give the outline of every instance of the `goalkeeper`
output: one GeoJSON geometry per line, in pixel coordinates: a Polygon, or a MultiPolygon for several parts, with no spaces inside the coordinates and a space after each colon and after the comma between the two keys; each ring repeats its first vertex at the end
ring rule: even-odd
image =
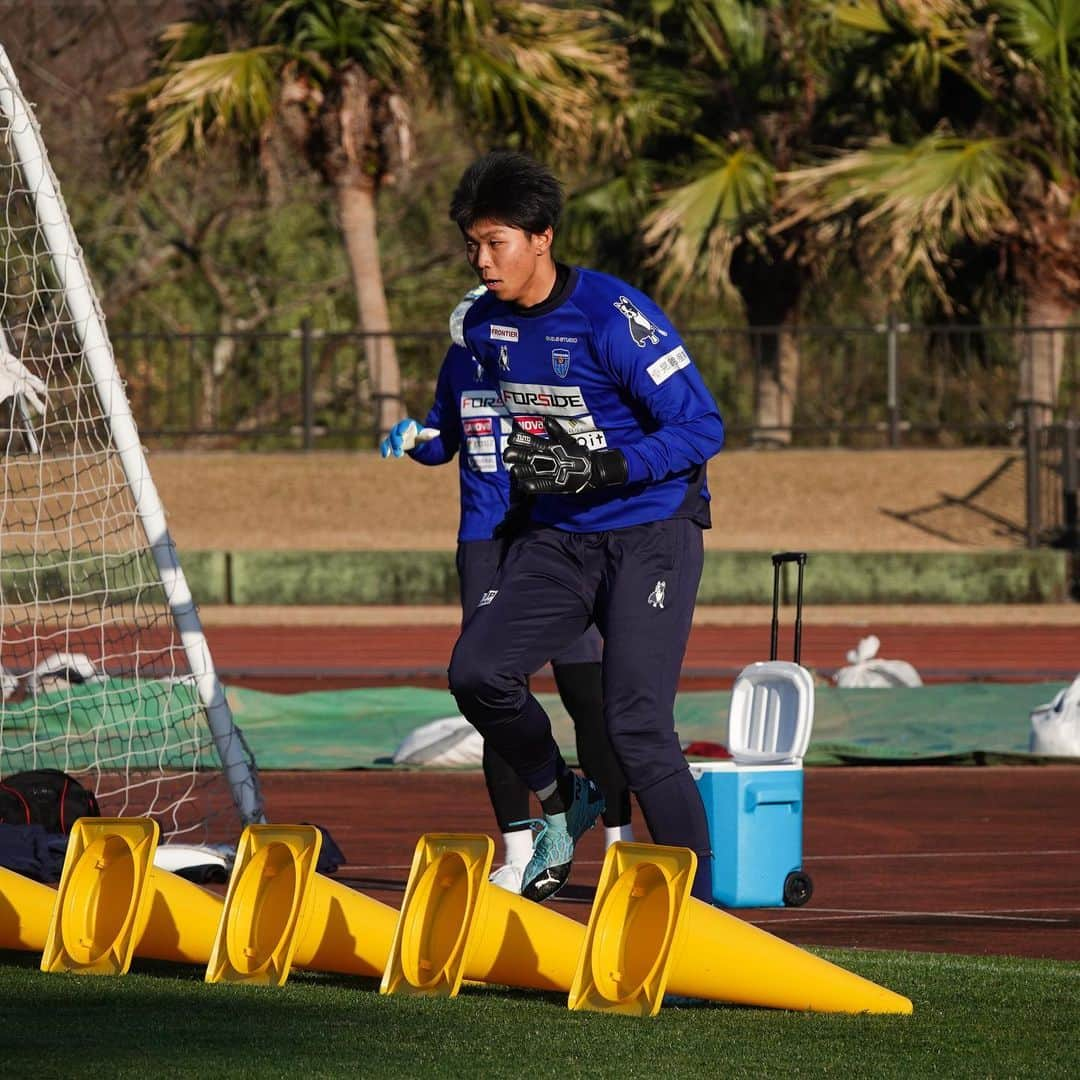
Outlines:
{"type": "MultiPolygon", "coordinates": [[[[450,330],[453,341],[439,372],[434,403],[422,427],[412,418],[398,422],[380,447],[383,458],[406,454],[424,465],[441,465],[458,453],[460,469],[460,513],[457,560],[462,608],[465,619],[481,604],[494,579],[514,520],[522,516],[520,505],[511,513],[510,478],[500,456],[511,424],[496,387],[488,381],[461,342],[462,320],[473,299],[487,291],[481,287],[467,294],[451,315],[450,330]]],[[[632,839],[630,794],[605,730],[601,698],[601,636],[593,625],[550,661],[561,699],[574,724],[578,757],[586,773],[595,780],[604,800],[605,843],[632,839]]],[[[528,787],[485,739],[483,765],[486,784],[504,844],[504,864],[492,874],[492,882],[513,892],[520,892],[523,872],[533,853],[528,787]]]]}
{"type": "Polygon", "coordinates": [[[551,246],[562,207],[562,185],[544,166],[521,154],[495,151],[466,169],[452,197],[450,215],[461,230],[469,263],[488,291],[465,314],[463,339],[489,379],[497,379],[503,401],[516,422],[504,455],[519,486],[535,495],[529,525],[511,544],[483,604],[464,625],[450,664],[450,686],[462,711],[539,797],[546,819],[521,887],[523,896],[540,901],[558,891],[569,877],[575,842],[597,817],[589,784],[566,767],[551,733],[550,721],[528,688],[528,676],[595,622],[603,636],[603,703],[609,738],[655,842],[690,847],[699,856],[693,895],[711,901],[711,854],[705,811],[674,729],[674,702],[703,563],[703,531],[710,523],[705,463],[724,443],[721,416],[676,330],[650,298],[613,277],[555,262],[551,246]]]}

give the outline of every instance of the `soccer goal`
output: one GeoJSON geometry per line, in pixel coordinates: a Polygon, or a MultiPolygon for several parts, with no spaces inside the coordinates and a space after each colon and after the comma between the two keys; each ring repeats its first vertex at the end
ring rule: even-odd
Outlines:
{"type": "Polygon", "coordinates": [[[0,705],[0,777],[30,768],[62,768],[95,789],[105,815],[153,815],[167,836],[210,840],[263,817],[255,760],[231,717],[137,432],[100,308],[37,125],[4,51],[0,46],[0,587],[0,660],[4,699],[0,705]]]}

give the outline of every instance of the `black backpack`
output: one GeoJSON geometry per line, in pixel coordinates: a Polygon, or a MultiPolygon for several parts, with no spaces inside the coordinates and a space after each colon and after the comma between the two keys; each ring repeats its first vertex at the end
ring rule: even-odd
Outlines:
{"type": "Polygon", "coordinates": [[[52,769],[40,769],[13,774],[0,780],[0,824],[25,825],[39,824],[48,832],[67,834],[76,820],[84,816],[101,816],[95,794],[63,771],[52,769]]]}

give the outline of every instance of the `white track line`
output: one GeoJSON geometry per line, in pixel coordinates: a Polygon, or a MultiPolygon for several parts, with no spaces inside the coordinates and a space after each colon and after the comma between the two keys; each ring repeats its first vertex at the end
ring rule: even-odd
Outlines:
{"type": "MultiPolygon", "coordinates": [[[[877,859],[993,858],[1032,857],[1044,858],[1051,857],[1071,857],[1080,856],[1080,849],[1050,849],[1034,851],[965,851],[835,854],[804,856],[803,862],[872,860],[877,859]]],[[[343,865],[342,869],[352,872],[375,872],[393,870],[409,870],[412,864],[348,864],[343,865]]],[[[600,866],[603,860],[576,859],[575,864],[581,866],[600,866]]]]}
{"type": "Polygon", "coordinates": [[[1058,849],[1060,850],[984,851],[946,851],[924,852],[843,854],[804,856],[804,861],[830,861],[880,859],[978,858],[1025,857],[1053,857],[1080,856],[1080,849],[1058,849]]]}
{"type": "Polygon", "coordinates": [[[802,923],[811,922],[847,921],[854,918],[861,920],[899,918],[928,918],[998,921],[1056,924],[1072,922],[1070,917],[1060,918],[998,913],[945,911],[914,911],[892,910],[880,911],[816,908],[802,916],[794,913],[772,917],[767,915],[757,917],[752,921],[769,923],[790,922],[802,923]]]}

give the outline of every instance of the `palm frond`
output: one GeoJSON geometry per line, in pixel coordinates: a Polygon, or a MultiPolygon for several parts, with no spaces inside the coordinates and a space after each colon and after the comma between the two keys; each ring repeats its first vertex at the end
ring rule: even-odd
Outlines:
{"type": "Polygon", "coordinates": [[[644,241],[653,251],[652,262],[659,267],[660,288],[671,290],[676,298],[694,275],[701,275],[711,287],[728,288],[731,257],[739,243],[754,243],[754,228],[760,229],[770,214],[774,187],[774,170],[772,164],[755,150],[743,147],[730,151],[713,145],[711,156],[698,178],[667,193],[645,221],[644,241]]]}
{"type": "Polygon", "coordinates": [[[772,229],[777,235],[803,223],[818,228],[831,238],[844,234],[864,247],[895,295],[911,277],[922,274],[944,300],[944,279],[951,251],[960,241],[986,245],[1004,237],[1016,227],[1008,188],[1023,168],[1010,141],[998,138],[966,139],[934,133],[909,146],[880,141],[840,154],[827,163],[779,175],[781,216],[772,229]]]}
{"type": "Polygon", "coordinates": [[[596,132],[593,118],[596,108],[624,98],[630,86],[626,49],[609,30],[614,16],[583,7],[533,2],[513,3],[508,0],[437,0],[431,4],[425,68],[437,91],[449,95],[473,127],[517,133],[522,147],[547,158],[566,159],[585,154],[593,156],[596,132]]]}
{"type": "Polygon", "coordinates": [[[277,90],[278,66],[283,52],[276,46],[262,46],[221,54],[215,54],[175,64],[166,75],[154,83],[155,91],[144,99],[150,118],[147,142],[148,157],[155,166],[184,150],[203,151],[209,138],[230,133],[256,134],[272,114],[277,90]]]}
{"type": "Polygon", "coordinates": [[[388,85],[399,84],[404,76],[415,68],[419,58],[415,25],[417,5],[410,0],[293,0],[274,14],[278,20],[290,8],[296,23],[282,22],[281,37],[296,49],[313,54],[332,67],[351,61],[359,63],[369,75],[388,85]]]}
{"type": "Polygon", "coordinates": [[[1002,16],[1002,29],[1007,39],[1041,64],[1054,66],[1064,74],[1070,66],[1069,52],[1080,49],[1080,0],[993,0],[992,7],[1002,16]]]}

